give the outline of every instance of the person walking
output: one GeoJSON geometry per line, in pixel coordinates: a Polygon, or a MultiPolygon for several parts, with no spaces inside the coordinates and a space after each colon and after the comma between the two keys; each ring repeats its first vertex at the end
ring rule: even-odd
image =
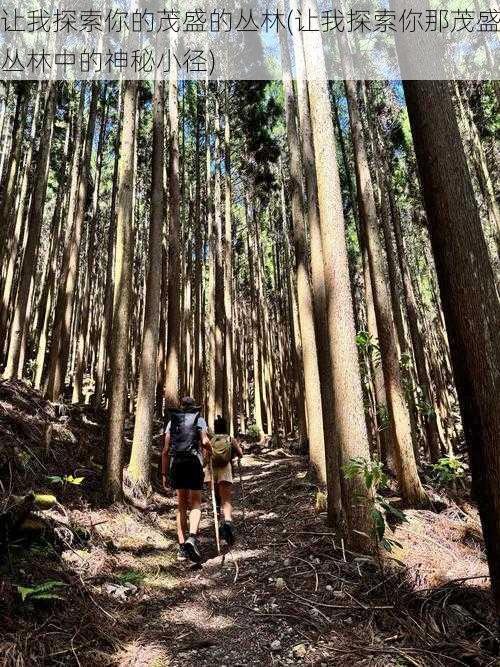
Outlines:
{"type": "Polygon", "coordinates": [[[220,534],[230,548],[235,542],[235,533],[232,518],[232,487],[233,481],[232,460],[236,456],[241,460],[243,453],[239,441],[229,435],[226,421],[222,416],[218,415],[214,422],[214,437],[212,441],[212,451],[211,466],[205,466],[205,482],[211,484],[212,480],[211,469],[213,470],[213,480],[215,488],[215,493],[221,507],[223,515],[223,520],[220,525],[220,534]]]}
{"type": "Polygon", "coordinates": [[[177,501],[176,523],[179,546],[178,551],[178,560],[188,559],[196,563],[200,562],[202,558],[197,537],[201,518],[201,498],[204,476],[203,472],[204,454],[206,458],[211,456],[212,449],[207,430],[207,424],[193,398],[186,396],[180,400],[180,409],[170,411],[170,418],[165,429],[165,442],[162,454],[162,469],[163,487],[167,491],[171,488],[176,491],[177,501]]]}

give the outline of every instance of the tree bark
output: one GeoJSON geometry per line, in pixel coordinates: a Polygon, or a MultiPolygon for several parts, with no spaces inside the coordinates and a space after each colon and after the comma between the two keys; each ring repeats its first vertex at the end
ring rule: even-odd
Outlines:
{"type": "Polygon", "coordinates": [[[7,379],[21,376],[20,355],[23,336],[28,317],[28,302],[34,277],[34,265],[37,254],[43,217],[50,158],[50,151],[52,140],[55,110],[56,86],[55,82],[49,82],[48,86],[43,125],[41,131],[32,198],[30,207],[28,223],[28,238],[22,262],[11,330],[7,362],[3,377],[7,379]]]}
{"type": "Polygon", "coordinates": [[[295,251],[295,267],[298,297],[298,308],[302,353],[309,442],[309,452],[310,460],[317,476],[321,483],[326,483],[326,467],[321,388],[313,311],[313,296],[309,276],[306,228],[303,203],[304,199],[300,145],[296,118],[297,112],[292,80],[290,60],[285,34],[280,31],[280,44],[287,134],[290,156],[290,191],[295,251]]]}
{"type": "MultiPolygon", "coordinates": [[[[179,349],[180,327],[180,299],[181,245],[180,192],[179,157],[178,85],[178,67],[174,63],[171,68],[169,82],[169,97],[168,108],[170,139],[169,156],[169,217],[168,262],[169,275],[168,290],[166,369],[165,388],[165,401],[167,410],[178,406],[179,396],[179,349]]],[[[173,50],[176,43],[174,38],[173,50]]]]}
{"type": "Polygon", "coordinates": [[[103,316],[101,325],[97,355],[98,359],[96,373],[94,403],[99,406],[102,402],[108,358],[110,353],[110,342],[112,326],[114,287],[114,253],[116,229],[116,205],[118,182],[118,173],[120,153],[120,143],[122,123],[122,111],[123,99],[122,90],[120,86],[117,108],[117,123],[114,150],[115,155],[111,201],[107,242],[107,257],[104,292],[104,299],[103,316]]]}
{"type": "MultiPolygon", "coordinates": [[[[327,503],[328,518],[330,525],[340,524],[342,508],[341,491],[341,455],[336,437],[335,415],[331,407],[334,402],[334,395],[328,336],[326,293],[323,250],[322,248],[317,184],[313,138],[306,77],[306,71],[302,35],[296,31],[293,39],[297,76],[297,96],[301,135],[302,154],[305,178],[305,206],[309,229],[313,302],[320,383],[328,492],[327,503]]],[[[294,11],[298,9],[296,0],[291,0],[290,6],[294,11]]]]}
{"type": "MultiPolygon", "coordinates": [[[[354,457],[362,457],[369,460],[369,448],[365,422],[360,375],[355,338],[355,331],[340,186],[336,157],[334,131],[332,121],[321,35],[316,32],[305,32],[304,37],[305,60],[308,76],[308,88],[315,155],[319,205],[321,242],[323,253],[329,346],[332,375],[332,385],[335,389],[333,409],[335,415],[336,431],[335,437],[339,445],[342,464],[354,457]]],[[[371,549],[373,530],[368,508],[369,494],[360,480],[344,481],[343,507],[346,513],[350,541],[355,547],[371,549]]],[[[303,0],[302,10],[317,15],[317,8],[315,0],[303,0]]]]}
{"type": "Polygon", "coordinates": [[[131,304],[133,247],[133,213],[134,151],[136,127],[136,102],[138,86],[137,81],[125,81],[123,96],[124,112],[121,133],[121,151],[118,172],[116,239],[114,278],[115,290],[115,307],[112,328],[111,373],[108,425],[106,485],[108,498],[113,501],[118,500],[122,497],[122,469],[124,424],[126,412],[125,404],[127,387],[129,335],[131,304]]]}
{"type": "Polygon", "coordinates": [[[477,208],[447,81],[405,81],[404,88],[422,185],[430,235],[449,340],[452,364],[461,410],[465,437],[469,452],[474,494],[478,501],[497,611],[500,617],[500,448],[500,411],[497,406],[500,392],[500,303],[477,208]]]}
{"type": "Polygon", "coordinates": [[[33,181],[32,162],[37,132],[40,132],[41,113],[46,92],[42,93],[42,89],[39,85],[33,108],[30,132],[30,140],[23,166],[23,174],[19,190],[17,212],[13,206],[12,213],[14,219],[12,232],[7,240],[5,249],[6,253],[5,259],[6,264],[2,289],[2,301],[0,305],[0,337],[6,340],[9,315],[11,311],[10,304],[13,297],[13,287],[17,256],[23,241],[23,229],[33,181]]]}
{"type": "Polygon", "coordinates": [[[229,84],[225,81],[224,118],[224,227],[223,250],[224,276],[224,311],[225,333],[225,376],[224,413],[228,426],[230,436],[234,435],[235,393],[233,375],[233,322],[232,313],[233,291],[233,259],[232,236],[232,211],[231,170],[231,138],[228,91],[229,84]]]}
{"type": "Polygon", "coordinates": [[[427,502],[427,497],[419,479],[413,448],[409,413],[405,398],[399,363],[390,293],[386,282],[383,250],[378,230],[376,207],[364,140],[356,92],[355,81],[348,79],[345,83],[354,150],[360,221],[365,227],[378,333],[391,428],[393,429],[394,456],[400,488],[405,501],[412,505],[417,505],[427,502]]]}
{"type": "Polygon", "coordinates": [[[147,278],[145,311],[135,423],[131,455],[128,470],[129,476],[133,483],[143,491],[149,487],[150,479],[150,458],[154,411],[156,378],[156,370],[159,324],[159,310],[162,285],[160,280],[162,265],[162,252],[164,197],[164,87],[162,81],[156,80],[153,102],[152,165],[151,196],[151,216],[149,242],[149,266],[147,278]]]}

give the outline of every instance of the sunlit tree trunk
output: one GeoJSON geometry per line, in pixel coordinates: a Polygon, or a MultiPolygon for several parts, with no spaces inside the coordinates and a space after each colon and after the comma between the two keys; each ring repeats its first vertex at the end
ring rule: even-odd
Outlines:
{"type": "Polygon", "coordinates": [[[150,452],[154,412],[154,401],[156,381],[156,370],[159,323],[159,310],[162,285],[158,278],[161,274],[164,201],[164,185],[163,181],[164,165],[164,89],[162,81],[156,80],[153,102],[151,217],[149,240],[149,265],[147,278],[145,311],[135,423],[131,455],[128,471],[129,477],[136,486],[144,490],[149,486],[150,470],[150,452]]]}
{"type": "Polygon", "coordinates": [[[136,105],[138,81],[124,81],[123,100],[124,110],[121,134],[121,146],[118,173],[116,236],[114,280],[115,288],[114,295],[115,303],[112,327],[111,368],[108,427],[106,478],[106,491],[110,500],[119,500],[122,495],[122,470],[124,423],[126,414],[125,406],[127,386],[130,314],[131,308],[133,241],[133,189],[134,175],[133,170],[136,127],[136,105]]]}
{"type": "MultiPolygon", "coordinates": [[[[169,224],[168,247],[168,268],[169,272],[168,295],[165,395],[166,408],[170,409],[178,405],[179,379],[179,348],[180,326],[180,302],[181,238],[180,194],[179,153],[178,89],[178,67],[172,60],[169,82],[169,89],[168,110],[170,139],[169,154],[169,224]]],[[[171,48],[176,49],[176,38],[171,48]]]]}
{"type": "MultiPolygon", "coordinates": [[[[297,96],[301,135],[301,142],[305,182],[305,205],[310,237],[310,255],[314,314],[320,383],[328,491],[327,506],[330,525],[341,524],[341,480],[339,443],[336,437],[335,415],[331,407],[334,402],[332,373],[328,335],[326,291],[323,250],[321,236],[318,196],[313,137],[306,77],[306,66],[301,33],[295,33],[293,41],[297,75],[297,96]]],[[[296,0],[292,0],[290,5],[294,10],[298,9],[296,0]]]]}
{"type": "Polygon", "coordinates": [[[307,415],[310,460],[321,483],[326,483],[325,439],[324,441],[322,402],[314,320],[312,291],[309,277],[306,228],[303,204],[304,200],[301,157],[298,130],[296,122],[297,112],[291,74],[290,59],[285,35],[282,31],[280,39],[287,134],[290,154],[290,191],[294,236],[298,306],[304,374],[305,396],[307,415]]]}
{"type": "MultiPolygon", "coordinates": [[[[308,88],[315,155],[320,221],[320,230],[323,254],[328,335],[334,399],[332,408],[335,414],[336,436],[343,464],[355,457],[369,458],[369,447],[365,422],[361,384],[356,345],[352,298],[351,294],[339,176],[337,166],[334,134],[321,35],[315,32],[306,32],[304,36],[305,61],[308,75],[308,88]]],[[[367,506],[367,490],[359,480],[344,481],[343,507],[346,513],[350,540],[353,545],[370,549],[372,545],[372,526],[367,506]]],[[[316,3],[312,0],[305,0],[302,4],[302,11],[317,13],[316,3]]]]}
{"type": "Polygon", "coordinates": [[[235,392],[233,376],[233,351],[233,263],[232,230],[231,151],[230,116],[229,117],[228,81],[225,86],[224,115],[224,227],[223,250],[224,274],[224,310],[225,332],[225,375],[224,412],[231,435],[234,435],[235,397],[235,392]]]}

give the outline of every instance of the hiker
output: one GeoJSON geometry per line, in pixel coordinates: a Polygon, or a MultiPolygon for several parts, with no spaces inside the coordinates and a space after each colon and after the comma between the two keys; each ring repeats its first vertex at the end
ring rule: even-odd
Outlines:
{"type": "MultiPolygon", "coordinates": [[[[243,453],[238,440],[229,436],[226,421],[222,416],[218,415],[214,422],[214,437],[212,441],[212,458],[211,458],[216,496],[222,509],[224,519],[220,526],[220,533],[222,537],[230,547],[234,544],[235,536],[232,518],[232,485],[233,481],[232,460],[235,456],[242,459],[243,453]]],[[[205,466],[205,482],[212,483],[210,468],[205,466]]]]}
{"type": "Polygon", "coordinates": [[[178,561],[188,558],[197,564],[202,560],[197,537],[201,516],[201,496],[203,485],[203,472],[204,454],[210,458],[212,449],[207,433],[207,425],[192,397],[187,396],[181,399],[181,409],[171,411],[170,418],[165,430],[165,441],[162,457],[163,488],[168,491],[169,485],[176,491],[177,499],[176,521],[179,546],[178,551],[178,561]],[[189,536],[187,515],[189,509],[189,536]]]}

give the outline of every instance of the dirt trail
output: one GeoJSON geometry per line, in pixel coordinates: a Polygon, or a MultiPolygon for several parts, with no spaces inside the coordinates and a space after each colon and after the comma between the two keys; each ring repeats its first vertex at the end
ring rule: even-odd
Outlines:
{"type": "MultiPolygon", "coordinates": [[[[217,556],[208,493],[206,497],[200,542],[206,559],[201,569],[176,562],[172,500],[157,514],[149,515],[150,528],[146,530],[130,516],[131,524],[116,541],[114,573],[121,570],[125,578],[139,572],[138,593],[116,608],[117,626],[109,628],[119,649],[112,659],[122,665],[152,667],[198,665],[287,665],[291,664],[326,665],[421,665],[494,664],[484,649],[488,643],[478,623],[488,598],[485,590],[453,585],[417,593],[413,590],[407,570],[386,565],[382,571],[371,559],[347,552],[314,510],[316,490],[303,457],[291,456],[280,450],[245,456],[243,477],[246,499],[246,527],[242,519],[239,484],[235,484],[238,545],[224,557],[217,556]]],[[[103,536],[117,526],[102,524],[103,536]]],[[[81,664],[95,664],[86,657],[81,664]]]]}
{"type": "Polygon", "coordinates": [[[154,493],[147,511],[125,505],[102,507],[103,432],[100,415],[74,407],[62,418],[52,406],[19,383],[2,384],[0,398],[0,463],[5,460],[3,487],[18,493],[55,488],[63,507],[43,514],[59,519],[57,539],[36,535],[30,540],[11,544],[0,564],[0,665],[12,667],[56,665],[141,667],[283,665],[411,665],[419,667],[496,664],[493,610],[484,575],[487,571],[480,540],[468,515],[452,504],[442,514],[412,510],[396,535],[401,544],[399,555],[406,566],[387,559],[383,567],[372,559],[345,551],[342,542],[325,527],[324,516],[315,512],[316,488],[305,458],[282,450],[261,449],[243,458],[243,477],[246,499],[246,521],[244,526],[239,483],[235,483],[235,518],[239,542],[224,559],[216,554],[210,498],[206,492],[200,543],[206,560],[201,568],[177,562],[173,499],[154,493]],[[49,580],[61,581],[60,600],[21,601],[18,586],[34,586],[49,580]],[[71,472],[85,477],[81,486],[50,486],[46,476],[71,472]],[[54,430],[49,448],[45,440],[48,424],[54,430]]]}

